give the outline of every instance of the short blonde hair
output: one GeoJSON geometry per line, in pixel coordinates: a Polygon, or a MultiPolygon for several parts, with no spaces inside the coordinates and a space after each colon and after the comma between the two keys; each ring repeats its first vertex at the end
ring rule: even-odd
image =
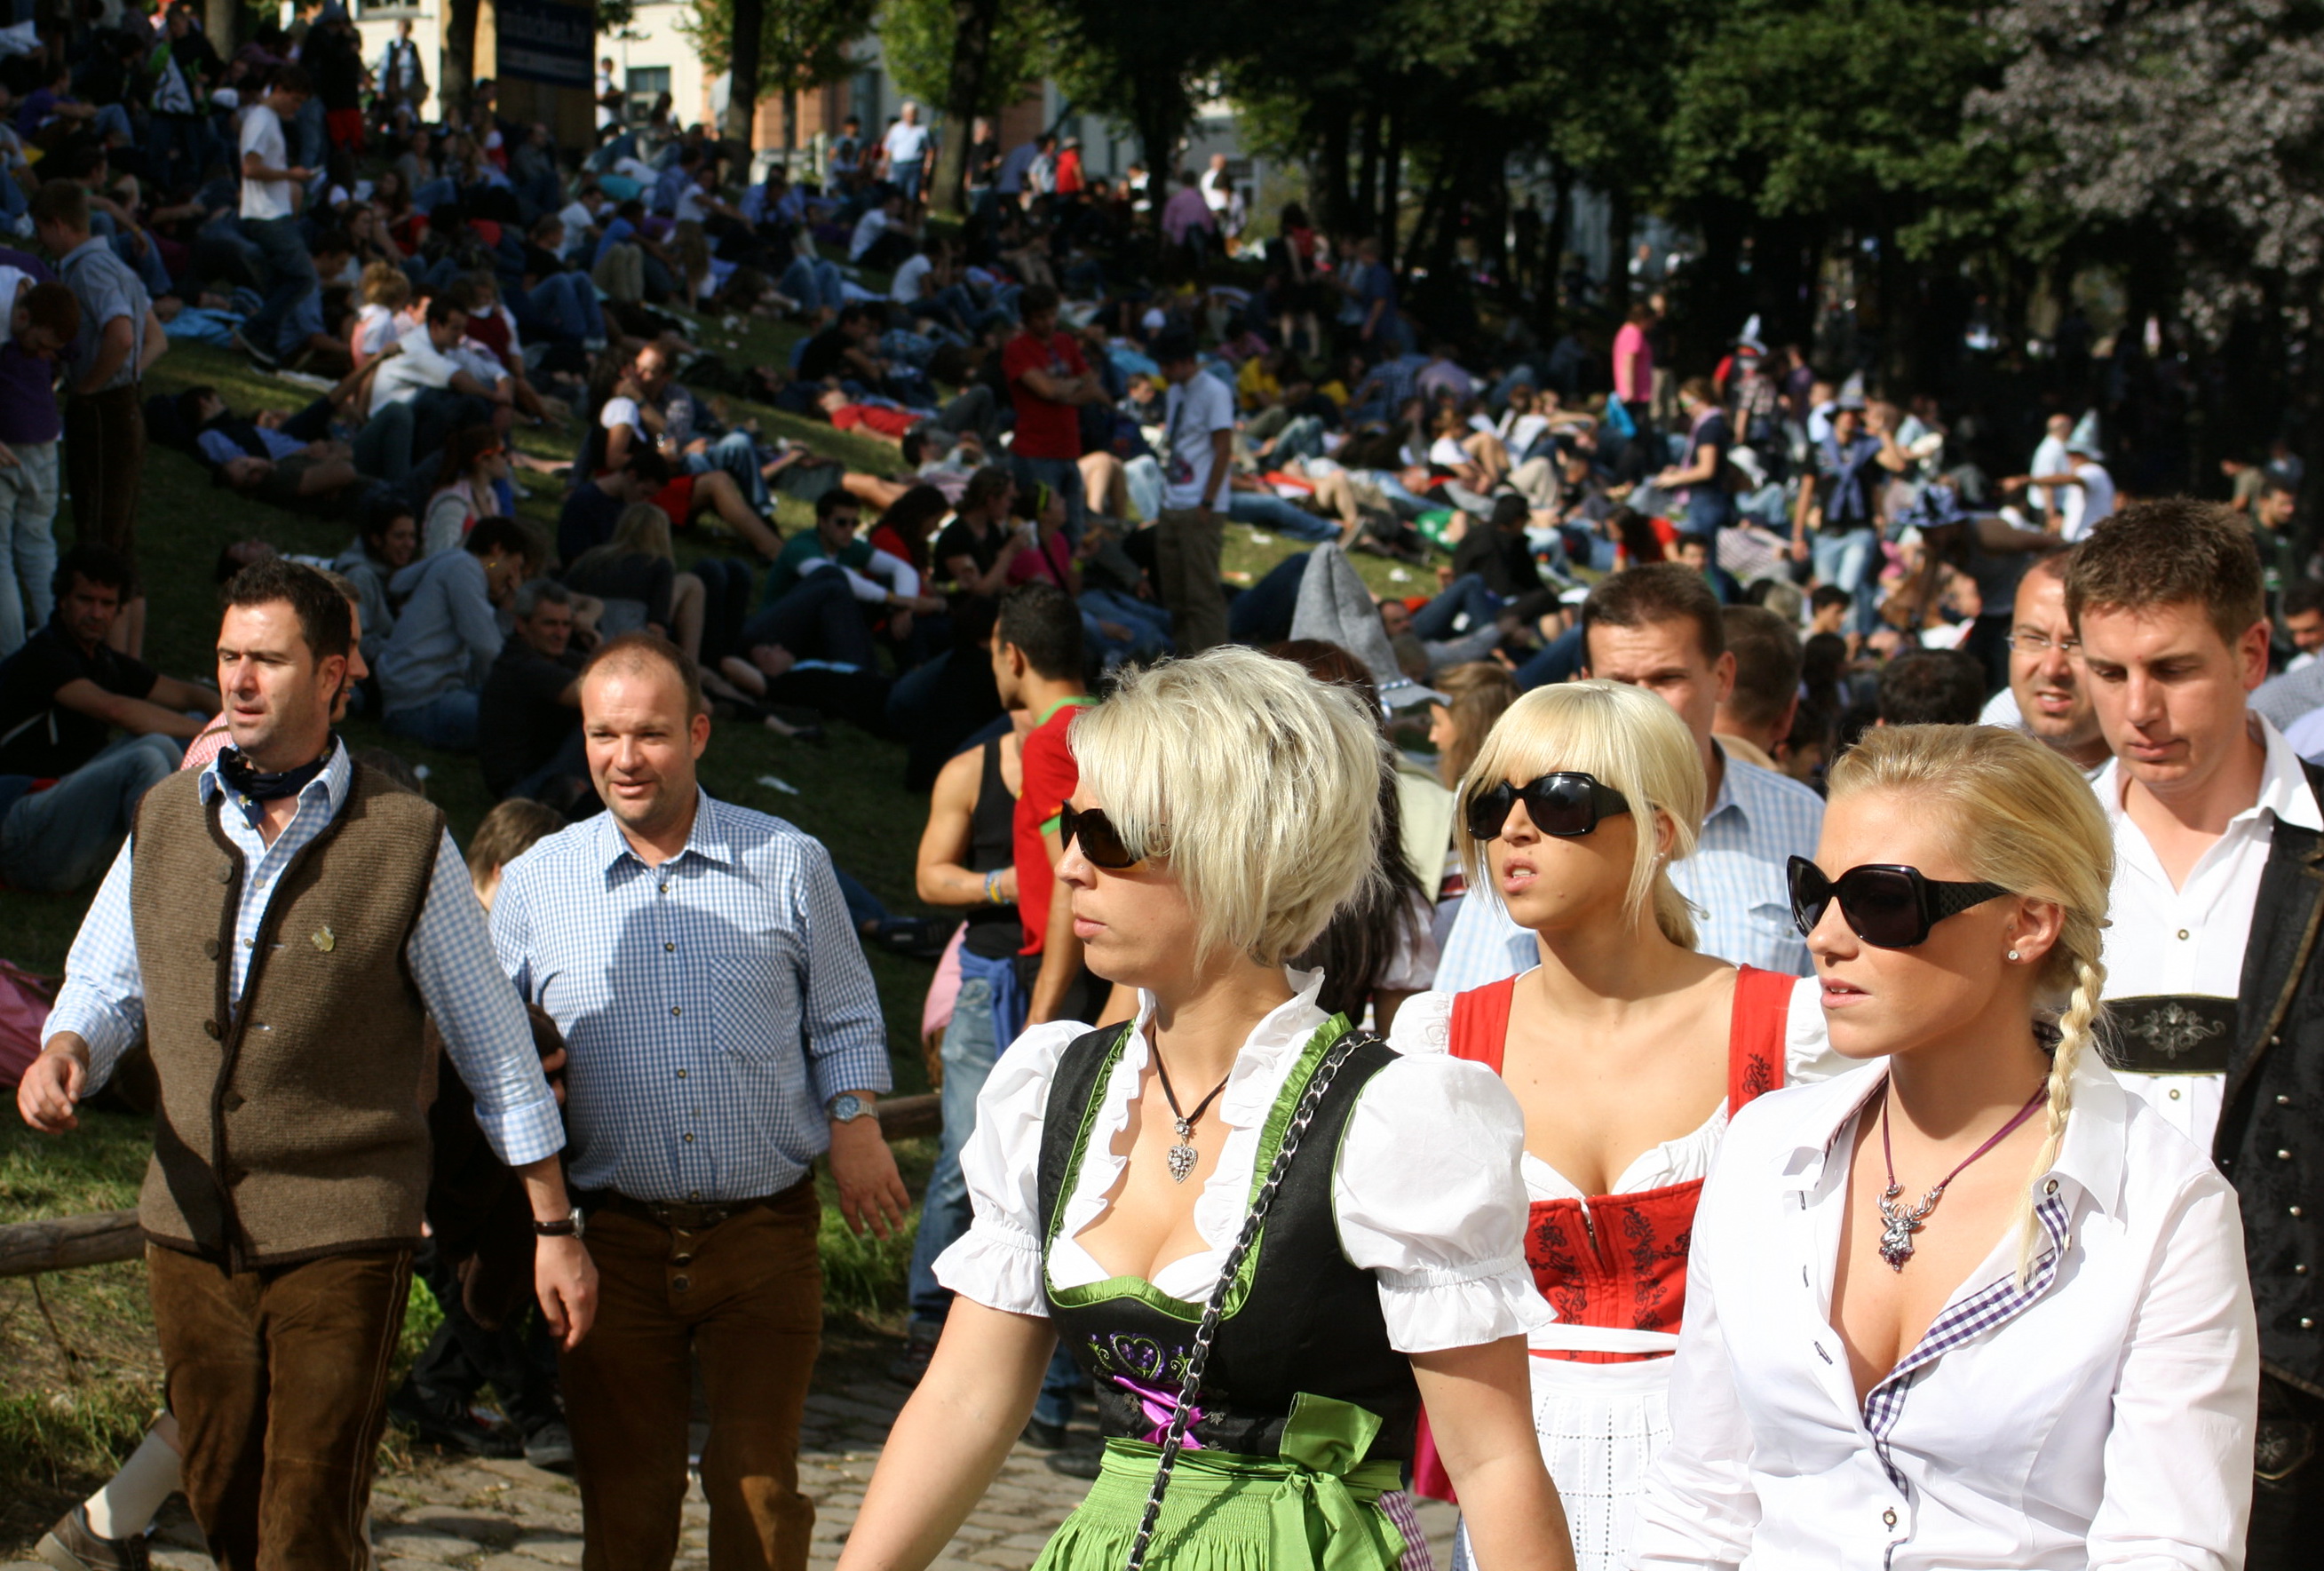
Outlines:
{"type": "Polygon", "coordinates": [[[361,276],[359,290],[364,303],[383,305],[392,310],[400,309],[409,301],[412,291],[410,278],[399,268],[386,261],[375,261],[366,265],[361,276]]]}
{"type": "Polygon", "coordinates": [[[1165,862],[1185,892],[1198,925],[1197,965],[1222,950],[1274,966],[1305,948],[1378,873],[1375,861],[1385,741],[1360,700],[1347,689],[1316,682],[1298,665],[1244,648],[1224,647],[1134,672],[1103,703],[1081,714],[1068,735],[1083,782],[1131,848],[1165,862]]]}
{"type": "Polygon", "coordinates": [[[1483,843],[1466,832],[1468,804],[1506,781],[1523,782],[1554,771],[1585,772],[1627,798],[1638,826],[1632,875],[1623,908],[1626,921],[1650,908],[1661,933],[1682,947],[1693,948],[1697,936],[1691,907],[1670,878],[1651,820],[1657,813],[1674,826],[1669,862],[1692,855],[1701,833],[1708,795],[1700,753],[1692,733],[1666,702],[1643,688],[1600,679],[1545,686],[1522,695],[1497,721],[1458,789],[1457,829],[1472,892],[1482,890],[1498,901],[1483,843]]]}
{"type": "MultiPolygon", "coordinates": [[[[2074,1067],[2096,1038],[2105,974],[2099,958],[2115,859],[2114,840],[2106,815],[2080,773],[2048,746],[2017,731],[1986,725],[1918,725],[1872,729],[1833,765],[1828,779],[1833,803],[1875,790],[1906,792],[1946,817],[1968,878],[2061,906],[2064,919],[2059,940],[2045,957],[2039,978],[2047,1003],[2062,1009],[2048,1085],[2046,1136],[2030,1176],[2038,1180],[2055,1162],[2071,1106],[2074,1067]]],[[[2021,1204],[2020,1280],[2026,1278],[2044,1235],[2034,1215],[2030,1179],[2021,1204]]]]}

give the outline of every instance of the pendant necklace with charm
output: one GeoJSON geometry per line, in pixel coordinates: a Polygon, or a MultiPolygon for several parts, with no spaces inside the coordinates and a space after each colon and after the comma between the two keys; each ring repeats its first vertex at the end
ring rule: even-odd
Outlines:
{"type": "Polygon", "coordinates": [[[1923,1227],[1948,1187],[1960,1173],[2028,1121],[2047,1101],[2047,1086],[2039,1086],[2023,1108],[1999,1130],[1929,1190],[1917,1205],[1907,1207],[1898,1203],[1903,1192],[1895,1174],[1887,1106],[1893,1090],[1885,1081],[1880,1115],[1884,1154],[1887,1173],[1887,1185],[1877,1202],[1883,1226],[1878,1250],[1883,1260],[1900,1274],[1916,1249],[1912,1236],[1923,1227]]]}
{"type": "Polygon", "coordinates": [[[1167,1150],[1167,1162],[1173,1181],[1183,1184],[1195,1168],[1199,1154],[1191,1143],[1196,1124],[1224,1089],[1231,1075],[1231,1069],[1190,1114],[1182,1112],[1157,1046],[1154,1051],[1154,1060],[1160,1084],[1171,1109],[1177,1142],[1167,1150]]]}

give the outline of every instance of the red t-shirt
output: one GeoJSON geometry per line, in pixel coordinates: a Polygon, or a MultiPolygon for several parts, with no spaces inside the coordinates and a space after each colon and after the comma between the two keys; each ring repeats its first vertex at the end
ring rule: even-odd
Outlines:
{"type": "Polygon", "coordinates": [[[887,438],[899,439],[923,421],[923,418],[905,410],[862,404],[846,404],[831,412],[830,420],[835,429],[844,431],[863,427],[887,438]]]}
{"type": "Polygon", "coordinates": [[[1041,397],[1021,384],[1025,373],[1038,371],[1064,381],[1084,376],[1088,369],[1075,342],[1066,333],[1053,333],[1046,342],[1020,331],[1004,348],[1003,366],[1017,419],[1011,452],[1028,458],[1076,460],[1082,454],[1078,407],[1041,397]]]}
{"type": "Polygon", "coordinates": [[[1012,831],[1019,893],[1018,903],[1025,937],[1020,954],[1039,955],[1044,948],[1055,883],[1044,839],[1045,828],[1056,818],[1078,784],[1078,770],[1068,745],[1068,731],[1078,711],[1093,700],[1085,698],[1060,701],[1024,740],[1020,754],[1021,785],[1013,810],[1012,831]]]}

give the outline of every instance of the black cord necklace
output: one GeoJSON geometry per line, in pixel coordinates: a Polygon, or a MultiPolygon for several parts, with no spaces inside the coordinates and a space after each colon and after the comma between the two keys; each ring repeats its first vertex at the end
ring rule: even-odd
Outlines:
{"type": "Polygon", "coordinates": [[[1174,1127],[1178,1141],[1167,1151],[1167,1160],[1173,1181],[1183,1184],[1192,1172],[1198,1160],[1198,1153],[1191,1143],[1197,1123],[1224,1089],[1231,1077],[1231,1069],[1188,1115],[1181,1110],[1157,1045],[1154,1048],[1154,1060],[1160,1084],[1174,1116],[1174,1127]]]}

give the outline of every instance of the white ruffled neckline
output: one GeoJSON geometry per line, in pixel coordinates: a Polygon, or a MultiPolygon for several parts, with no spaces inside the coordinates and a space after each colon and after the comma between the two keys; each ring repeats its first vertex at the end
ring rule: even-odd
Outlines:
{"type": "MultiPolygon", "coordinates": [[[[1148,1280],[1156,1289],[1185,1302],[1204,1301],[1244,1220],[1262,1127],[1300,1053],[1329,1018],[1315,1003],[1324,975],[1286,967],[1296,995],[1261,1019],[1238,1056],[1213,1114],[1229,1135],[1194,1207],[1194,1223],[1205,1249],[1167,1262],[1148,1280]]],[[[1059,1289],[1092,1285],[1124,1273],[1110,1273],[1078,1240],[1104,1213],[1128,1159],[1113,1149],[1127,1125],[1150,1053],[1154,998],[1141,991],[1139,1010],[1091,1124],[1084,1160],[1070,1191],[1047,1265],[1051,1286],[1059,1289]]]]}

